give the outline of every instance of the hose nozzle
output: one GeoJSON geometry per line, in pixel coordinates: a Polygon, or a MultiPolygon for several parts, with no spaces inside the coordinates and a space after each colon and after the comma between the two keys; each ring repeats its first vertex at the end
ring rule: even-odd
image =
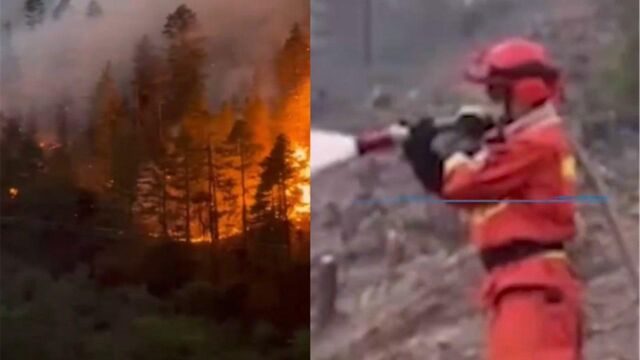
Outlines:
{"type": "Polygon", "coordinates": [[[356,142],[359,155],[362,155],[377,151],[381,151],[390,150],[402,144],[407,139],[410,134],[410,128],[408,122],[400,120],[402,121],[382,129],[366,132],[356,138],[356,142]]]}

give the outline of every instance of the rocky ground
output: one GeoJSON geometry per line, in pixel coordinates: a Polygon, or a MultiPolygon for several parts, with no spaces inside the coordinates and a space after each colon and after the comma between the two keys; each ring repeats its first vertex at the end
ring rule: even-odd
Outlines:
{"type": "MultiPolygon", "coordinates": [[[[380,157],[363,159],[327,170],[312,179],[312,257],[333,253],[339,263],[338,278],[337,314],[323,330],[313,326],[312,355],[314,359],[436,359],[459,360],[481,358],[484,320],[474,301],[483,272],[473,252],[464,241],[465,234],[454,212],[444,205],[415,202],[396,203],[388,200],[422,193],[408,167],[399,160],[396,153],[380,157]]],[[[638,360],[638,301],[614,244],[613,236],[599,205],[580,205],[581,233],[572,251],[573,260],[586,285],[586,357],[595,360],[638,360]]],[[[595,122],[607,111],[595,111],[592,104],[584,104],[591,95],[580,90],[589,80],[589,73],[602,61],[599,55],[615,35],[610,23],[596,16],[603,13],[591,1],[555,1],[553,11],[545,12],[519,31],[537,36],[553,46],[565,67],[572,69],[569,92],[572,107],[566,110],[574,118],[592,118],[595,122]]],[[[638,127],[613,126],[605,132],[596,126],[594,131],[577,131],[583,126],[572,126],[586,148],[598,174],[604,178],[637,268],[638,238],[638,127]]],[[[364,119],[385,121],[390,115],[370,108],[342,104],[329,108],[313,120],[326,128],[353,130],[370,126],[364,119]]],[[[438,64],[447,64],[446,57],[458,53],[454,50],[420,71],[432,74],[438,64]]],[[[434,99],[433,85],[426,85],[420,92],[426,102],[434,99]]],[[[314,311],[320,295],[312,285],[312,321],[317,325],[314,311]]],[[[583,181],[581,193],[594,194],[595,190],[583,181]]],[[[317,266],[312,266],[312,284],[317,285],[317,266]]]]}

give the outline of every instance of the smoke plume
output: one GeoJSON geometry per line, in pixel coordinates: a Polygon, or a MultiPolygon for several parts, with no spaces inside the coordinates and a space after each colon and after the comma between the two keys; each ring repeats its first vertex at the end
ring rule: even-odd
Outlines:
{"type": "Polygon", "coordinates": [[[44,21],[32,29],[26,25],[23,0],[2,0],[2,24],[11,23],[11,30],[2,26],[2,81],[0,89],[0,110],[10,113],[24,113],[30,111],[49,114],[53,106],[64,97],[72,99],[77,115],[83,114],[82,106],[86,103],[104,66],[110,61],[120,87],[125,90],[129,87],[134,47],[143,35],[148,35],[159,49],[167,47],[161,33],[168,14],[184,3],[196,12],[203,33],[206,37],[209,62],[207,70],[209,99],[213,102],[237,94],[250,87],[254,71],[258,68],[269,71],[269,62],[286,38],[291,27],[296,22],[308,28],[308,0],[272,0],[266,1],[242,0],[97,0],[103,11],[102,16],[87,17],[89,0],[45,0],[46,12],[44,21]]]}

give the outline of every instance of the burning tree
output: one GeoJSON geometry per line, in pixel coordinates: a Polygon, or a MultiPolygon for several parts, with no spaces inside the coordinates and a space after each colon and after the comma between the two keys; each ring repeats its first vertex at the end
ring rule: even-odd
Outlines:
{"type": "Polygon", "coordinates": [[[93,154],[100,173],[98,176],[101,180],[100,186],[106,186],[110,180],[111,167],[117,139],[125,133],[125,127],[126,115],[122,96],[113,79],[111,63],[107,63],[96,86],[92,100],[92,105],[87,132],[89,142],[92,146],[93,154]]]}
{"type": "Polygon", "coordinates": [[[288,188],[292,181],[296,179],[297,170],[295,157],[289,141],[285,135],[279,135],[274,145],[269,154],[260,164],[261,172],[260,179],[260,183],[256,192],[256,201],[252,209],[253,217],[253,224],[259,227],[267,225],[277,220],[289,223],[289,214],[290,204],[294,202],[289,197],[288,188]]]}
{"type": "Polygon", "coordinates": [[[167,186],[167,181],[169,176],[167,171],[168,165],[166,164],[167,160],[163,158],[150,163],[141,168],[137,184],[137,190],[138,198],[134,210],[141,221],[145,223],[151,223],[149,227],[153,234],[158,234],[165,240],[169,239],[169,216],[167,186]],[[158,229],[160,231],[152,231],[158,229]]]}
{"type": "Polygon", "coordinates": [[[303,34],[302,30],[298,24],[294,24],[291,30],[288,38],[276,58],[275,65],[279,89],[284,98],[297,88],[299,84],[310,76],[310,71],[309,42],[308,35],[303,34]]]}
{"type": "Polygon", "coordinates": [[[302,164],[292,148],[290,142],[285,135],[281,134],[277,138],[275,143],[269,154],[260,164],[261,171],[259,184],[255,196],[255,202],[251,211],[252,219],[251,223],[255,234],[255,242],[264,244],[282,245],[288,255],[292,228],[291,224],[297,204],[301,202],[302,193],[299,187],[301,168],[302,164]]]}
{"type": "Polygon", "coordinates": [[[255,158],[260,146],[252,141],[252,136],[245,119],[240,119],[235,122],[227,140],[228,141],[227,154],[233,154],[238,159],[233,166],[238,172],[240,188],[241,216],[241,225],[242,247],[246,248],[247,244],[249,227],[248,218],[248,197],[250,185],[248,180],[249,170],[254,164],[255,158]]]}
{"type": "Polygon", "coordinates": [[[174,225],[177,231],[183,230],[183,238],[188,242],[192,242],[192,228],[194,224],[193,212],[194,196],[196,192],[194,184],[197,180],[201,178],[204,168],[202,151],[198,151],[194,149],[192,140],[185,132],[181,132],[178,136],[175,143],[175,151],[171,153],[172,165],[169,172],[170,180],[169,184],[171,191],[171,199],[177,202],[182,210],[183,216],[178,216],[176,220],[182,219],[174,225]]]}

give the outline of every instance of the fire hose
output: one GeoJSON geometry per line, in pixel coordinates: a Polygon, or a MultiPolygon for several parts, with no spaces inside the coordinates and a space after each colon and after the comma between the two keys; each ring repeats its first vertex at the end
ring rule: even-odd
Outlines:
{"type": "Polygon", "coordinates": [[[375,153],[389,151],[402,145],[409,137],[413,128],[420,123],[427,123],[440,133],[462,133],[471,138],[479,137],[494,125],[494,121],[489,113],[481,107],[475,106],[463,106],[456,115],[448,117],[424,117],[417,121],[401,120],[385,128],[368,131],[356,136],[333,132],[311,129],[311,171],[312,175],[332,166],[375,153]]]}

